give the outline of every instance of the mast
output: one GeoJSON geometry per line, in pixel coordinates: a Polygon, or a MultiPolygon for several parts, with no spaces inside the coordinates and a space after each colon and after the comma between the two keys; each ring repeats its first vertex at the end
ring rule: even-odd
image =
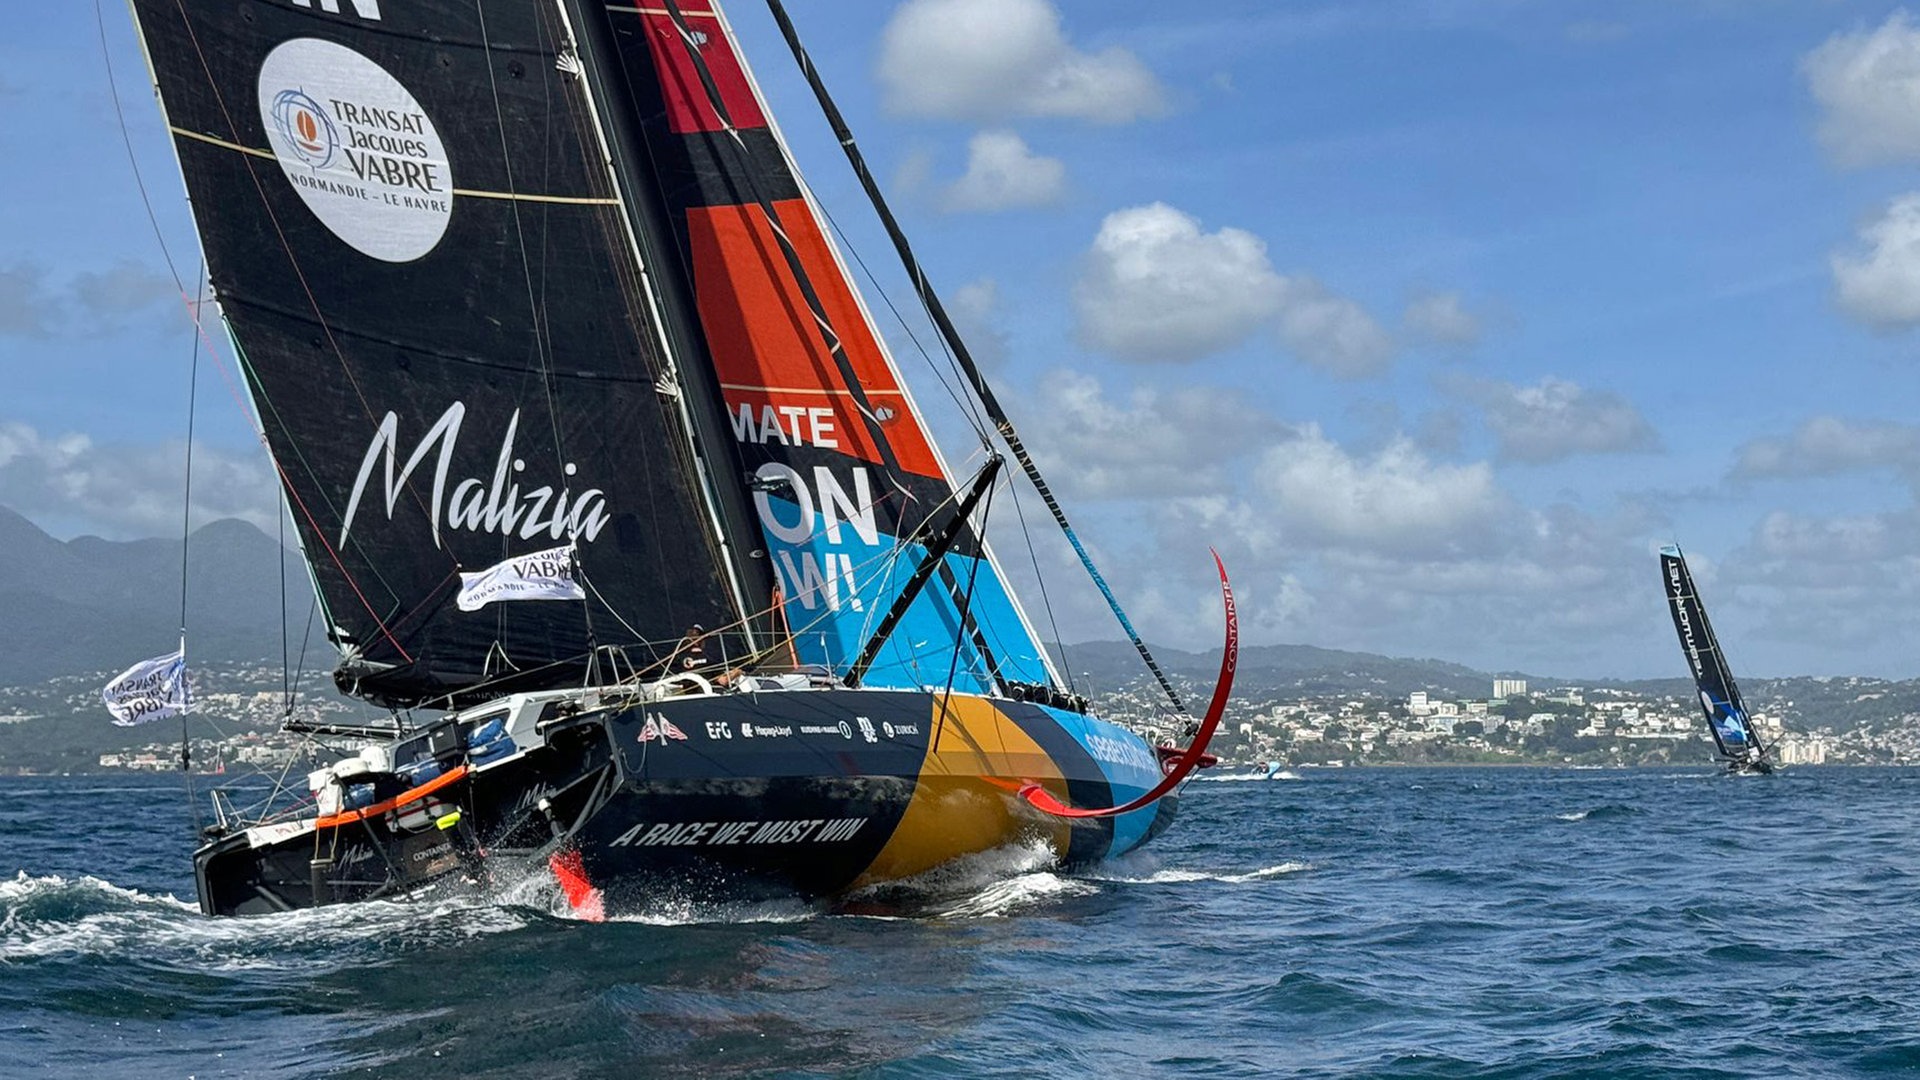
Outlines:
{"type": "Polygon", "coordinates": [[[1176,709],[1184,715],[1189,710],[1130,621],[1075,532],[1060,505],[961,337],[913,252],[911,246],[867,166],[850,130],[804,47],[780,0],[768,0],[769,8],[861,184],[887,232],[917,294],[1012,455],[1041,497],[1138,653],[1176,709]]]}
{"type": "Polygon", "coordinates": [[[605,79],[603,58],[618,65],[618,48],[611,40],[604,4],[594,4],[591,11],[582,0],[555,0],[569,29],[578,28],[574,43],[587,55],[580,65],[601,146],[621,195],[623,209],[649,299],[655,306],[657,327],[670,361],[669,369],[693,443],[721,545],[731,569],[748,651],[757,652],[776,640],[771,602],[777,588],[765,550],[752,542],[759,532],[743,484],[748,472],[731,437],[719,386],[709,365],[673,361],[707,353],[697,317],[682,274],[650,272],[649,268],[666,266],[666,209],[653,185],[642,180],[633,163],[644,160],[645,151],[633,135],[637,128],[628,97],[613,91],[605,79]]]}

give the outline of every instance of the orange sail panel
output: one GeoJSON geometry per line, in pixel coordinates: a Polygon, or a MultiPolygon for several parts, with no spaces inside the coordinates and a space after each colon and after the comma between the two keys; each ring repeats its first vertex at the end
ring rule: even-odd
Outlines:
{"type": "MultiPolygon", "coordinates": [[[[731,206],[690,209],[688,221],[700,315],[738,438],[809,445],[837,450],[876,465],[885,463],[850,392],[843,388],[835,364],[773,237],[771,226],[758,207],[731,206]]],[[[894,374],[843,279],[803,200],[775,204],[868,399],[902,469],[921,476],[943,476],[924,431],[908,412],[894,374]]]]}

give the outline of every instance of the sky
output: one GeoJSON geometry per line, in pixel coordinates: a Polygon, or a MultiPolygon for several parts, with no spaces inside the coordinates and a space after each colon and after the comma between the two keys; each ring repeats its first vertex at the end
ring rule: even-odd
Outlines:
{"type": "MultiPolygon", "coordinates": [[[[789,8],[921,256],[1132,619],[1150,640],[1193,649],[1218,644],[1220,615],[1208,547],[1232,570],[1247,642],[1313,644],[1566,677],[1676,677],[1685,671],[1664,606],[1655,551],[1682,544],[1736,673],[1920,676],[1920,15],[1890,4],[1836,0],[1221,0],[1197,7],[1144,0],[789,0],[789,8]]],[[[187,312],[199,258],[184,197],[124,5],[36,4],[0,45],[0,358],[0,500],[58,536],[179,536],[188,416],[195,427],[193,523],[235,515],[275,530],[271,475],[235,385],[204,355],[187,312]]],[[[888,298],[907,310],[910,292],[762,5],[735,0],[727,11],[804,174],[888,298]]],[[[1068,642],[1120,635],[1030,493],[992,523],[1002,560],[1025,586],[1029,609],[1068,642]]],[[[913,342],[930,340],[924,321],[897,323],[870,293],[907,379],[936,413],[944,399],[913,342]]],[[[935,415],[953,458],[966,457],[966,427],[935,415]]]]}

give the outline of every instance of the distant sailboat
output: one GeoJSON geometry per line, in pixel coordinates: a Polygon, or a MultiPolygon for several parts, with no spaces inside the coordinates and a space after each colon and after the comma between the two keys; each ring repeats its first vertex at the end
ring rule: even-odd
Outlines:
{"type": "Polygon", "coordinates": [[[1768,755],[1771,748],[1762,746],[1707,617],[1684,558],[1678,546],[1666,546],[1660,552],[1666,594],[1682,650],[1689,663],[1709,730],[1730,774],[1751,775],[1772,773],[1776,767],[1768,755]]]}

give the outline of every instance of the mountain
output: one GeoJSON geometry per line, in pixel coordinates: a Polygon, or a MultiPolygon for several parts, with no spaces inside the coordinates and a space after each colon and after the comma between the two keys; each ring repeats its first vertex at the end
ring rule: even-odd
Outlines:
{"type": "MultiPolygon", "coordinates": [[[[109,541],[90,536],[58,541],[13,510],[0,509],[0,642],[0,686],[30,684],[58,676],[112,670],[172,648],[179,630],[181,546],[178,540],[109,541]]],[[[301,559],[253,526],[235,519],[204,525],[187,539],[189,652],[196,662],[237,663],[278,658],[282,637],[279,613],[284,570],[291,643],[296,652],[313,598],[301,559]]],[[[1487,696],[1493,675],[1435,659],[1410,660],[1299,645],[1243,646],[1239,682],[1248,689],[1293,690],[1303,694],[1371,693],[1395,696],[1422,689],[1464,696],[1487,696]]],[[[1148,677],[1130,643],[1093,642],[1065,647],[1061,668],[1100,690],[1115,689],[1148,677]]],[[[1218,653],[1155,647],[1156,657],[1169,674],[1209,687],[1218,669],[1218,653]]],[[[331,667],[332,653],[317,632],[308,645],[310,667],[331,667]]]]}
{"type": "MultiPolygon", "coordinates": [[[[0,657],[0,685],[29,684],[57,676],[114,669],[172,649],[180,636],[182,543],[177,540],[108,541],[91,535],[60,542],[11,509],[0,509],[0,657]]],[[[186,541],[189,653],[198,662],[244,662],[279,656],[282,645],[280,599],[284,572],[291,648],[298,650],[313,598],[300,558],[252,525],[224,519],[195,530],[186,541]]],[[[309,655],[331,658],[317,635],[308,645],[309,655]]]]}
{"type": "MultiPolygon", "coordinates": [[[[1489,697],[1494,678],[1530,678],[1512,673],[1489,673],[1436,659],[1404,659],[1302,645],[1241,646],[1235,686],[1238,690],[1277,694],[1284,691],[1304,696],[1346,694],[1400,697],[1420,689],[1468,699],[1489,697]]],[[[1055,661],[1079,683],[1091,682],[1093,690],[1102,692],[1152,681],[1133,646],[1125,641],[1098,641],[1054,650],[1055,661]]],[[[1182,678],[1202,688],[1211,688],[1219,670],[1219,652],[1195,652],[1150,645],[1157,661],[1170,677],[1182,678]]],[[[1530,680],[1534,686],[1558,684],[1566,680],[1530,680]]]]}

